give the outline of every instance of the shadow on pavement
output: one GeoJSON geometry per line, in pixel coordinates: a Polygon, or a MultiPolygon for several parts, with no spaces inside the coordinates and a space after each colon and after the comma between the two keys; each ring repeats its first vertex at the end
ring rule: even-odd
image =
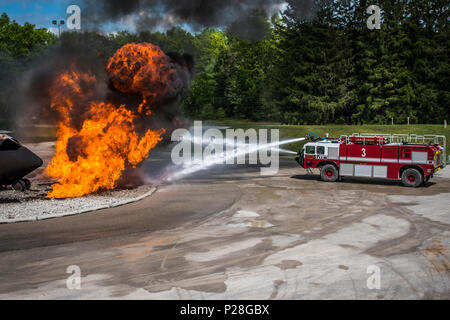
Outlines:
{"type": "MultiPolygon", "coordinates": [[[[346,177],[345,178],[341,178],[340,183],[344,183],[348,184],[352,183],[354,184],[375,185],[398,186],[403,187],[401,180],[388,180],[368,178],[346,177]]],[[[295,175],[290,177],[293,179],[312,181],[321,181],[320,175],[295,175]]],[[[428,182],[421,186],[422,187],[429,188],[437,184],[434,182],[428,182]]]]}

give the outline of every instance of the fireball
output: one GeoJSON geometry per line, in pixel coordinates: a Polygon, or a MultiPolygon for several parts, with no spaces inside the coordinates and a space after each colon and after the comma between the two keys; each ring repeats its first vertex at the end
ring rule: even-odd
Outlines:
{"type": "Polygon", "coordinates": [[[148,157],[149,153],[162,139],[163,130],[146,130],[142,132],[142,124],[137,131],[137,121],[152,114],[151,108],[153,104],[163,101],[177,85],[177,69],[167,56],[156,46],[144,42],[144,44],[130,44],[120,48],[109,61],[106,70],[115,89],[124,94],[132,93],[142,95],[142,100],[136,113],[127,105],[116,105],[110,102],[98,100],[96,93],[98,81],[94,75],[88,72],[80,72],[74,66],[58,75],[50,89],[51,101],[51,108],[59,113],[60,119],[58,126],[56,149],[55,155],[46,169],[46,173],[57,180],[47,198],[66,198],[79,197],[102,190],[110,190],[117,187],[117,182],[127,167],[135,167],[148,157]]]}

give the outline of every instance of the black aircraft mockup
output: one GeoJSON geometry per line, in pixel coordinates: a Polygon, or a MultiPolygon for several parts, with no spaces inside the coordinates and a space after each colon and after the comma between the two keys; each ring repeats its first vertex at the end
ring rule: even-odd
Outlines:
{"type": "Polygon", "coordinates": [[[28,149],[23,146],[15,139],[8,135],[11,132],[4,131],[0,131],[0,186],[6,186],[11,185],[14,190],[23,191],[30,188],[31,184],[29,180],[23,177],[43,165],[42,159],[28,149]]]}

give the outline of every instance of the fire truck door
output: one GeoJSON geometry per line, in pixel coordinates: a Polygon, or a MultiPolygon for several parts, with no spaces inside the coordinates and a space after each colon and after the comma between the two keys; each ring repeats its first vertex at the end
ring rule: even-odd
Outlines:
{"type": "Polygon", "coordinates": [[[387,166],[387,178],[392,179],[398,179],[399,177],[399,156],[400,150],[401,148],[397,145],[386,145],[382,146],[382,163],[387,166]]]}

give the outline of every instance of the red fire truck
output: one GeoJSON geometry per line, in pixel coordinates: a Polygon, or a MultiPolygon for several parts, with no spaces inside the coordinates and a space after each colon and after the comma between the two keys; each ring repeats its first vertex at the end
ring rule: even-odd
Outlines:
{"type": "Polygon", "coordinates": [[[301,166],[307,169],[318,168],[323,181],[334,182],[343,177],[358,177],[402,180],[403,184],[408,187],[418,187],[429,181],[434,174],[445,167],[445,136],[389,135],[382,135],[354,134],[350,136],[343,136],[338,139],[330,139],[320,137],[311,132],[307,137],[314,141],[306,143],[296,159],[301,166]],[[320,139],[315,139],[314,135],[320,139]]]}

